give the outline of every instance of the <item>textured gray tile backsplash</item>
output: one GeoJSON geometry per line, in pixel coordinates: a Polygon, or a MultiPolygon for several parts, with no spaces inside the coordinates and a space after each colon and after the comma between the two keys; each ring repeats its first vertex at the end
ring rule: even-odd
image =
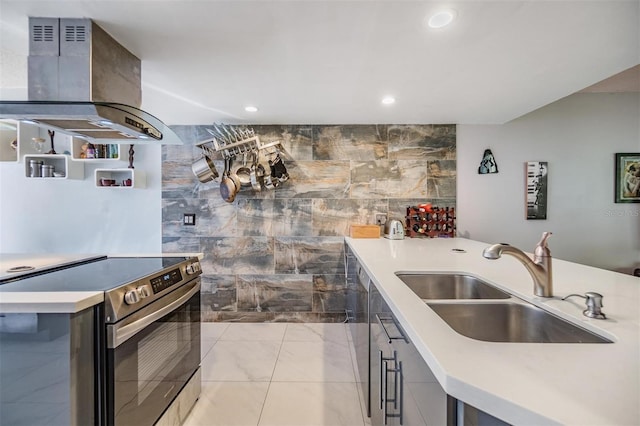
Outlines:
{"type": "MultiPolygon", "coordinates": [[[[348,235],[350,223],[371,223],[374,212],[383,212],[392,217],[404,218],[406,206],[426,201],[442,207],[454,207],[456,202],[456,125],[287,125],[251,126],[263,142],[280,141],[284,149],[283,156],[290,178],[277,189],[255,192],[249,188],[244,188],[231,205],[220,198],[218,182],[200,183],[191,171],[191,165],[200,155],[200,149],[193,145],[211,137],[204,126],[172,126],[185,142],[185,146],[163,146],[162,189],[163,252],[204,252],[202,299],[203,321],[257,321],[344,322],[345,290],[343,251],[343,236],[348,235]],[[196,226],[182,226],[183,213],[196,213],[196,226]]],[[[220,173],[225,167],[220,156],[213,160],[220,173]]]]}

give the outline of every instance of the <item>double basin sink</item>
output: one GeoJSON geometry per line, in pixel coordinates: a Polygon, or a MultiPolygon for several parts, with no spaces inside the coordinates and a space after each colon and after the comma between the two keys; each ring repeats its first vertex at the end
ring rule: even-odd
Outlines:
{"type": "Polygon", "coordinates": [[[493,342],[542,343],[611,343],[611,341],[526,302],[515,298],[511,295],[478,278],[463,274],[415,273],[398,273],[397,277],[401,280],[456,332],[472,339],[493,342]],[[453,299],[457,302],[446,302],[453,299]]]}

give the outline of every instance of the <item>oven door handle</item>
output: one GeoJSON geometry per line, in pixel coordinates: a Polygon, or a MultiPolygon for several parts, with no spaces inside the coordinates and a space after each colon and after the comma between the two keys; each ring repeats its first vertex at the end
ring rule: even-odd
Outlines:
{"type": "MultiPolygon", "coordinates": [[[[157,320],[177,309],[194,295],[200,291],[200,280],[195,280],[195,283],[191,285],[187,284],[167,295],[159,300],[168,299],[166,304],[159,309],[150,311],[152,312],[139,318],[134,314],[130,319],[126,319],[120,323],[107,326],[107,348],[112,349],[116,348],[157,320]]],[[[148,308],[145,308],[142,312],[148,308]]]]}

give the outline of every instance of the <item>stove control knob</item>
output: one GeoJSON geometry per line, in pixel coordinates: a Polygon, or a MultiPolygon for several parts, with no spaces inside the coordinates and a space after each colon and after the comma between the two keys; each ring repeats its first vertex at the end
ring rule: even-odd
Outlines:
{"type": "Polygon", "coordinates": [[[194,262],[186,266],[186,271],[187,275],[192,275],[200,271],[200,266],[198,262],[194,262]]]}
{"type": "Polygon", "coordinates": [[[150,296],[151,295],[149,289],[147,285],[142,285],[144,286],[139,286],[136,290],[137,293],[140,299],[143,299],[150,296]]]}
{"type": "Polygon", "coordinates": [[[136,303],[139,302],[140,298],[139,294],[138,294],[137,290],[130,290],[125,293],[124,300],[126,304],[131,305],[136,303]]]}

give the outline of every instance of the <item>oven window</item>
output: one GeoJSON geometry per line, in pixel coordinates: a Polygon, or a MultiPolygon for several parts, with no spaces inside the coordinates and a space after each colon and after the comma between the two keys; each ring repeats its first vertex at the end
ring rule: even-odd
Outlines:
{"type": "Polygon", "coordinates": [[[166,377],[166,373],[174,370],[178,363],[188,355],[192,345],[189,325],[180,325],[176,322],[166,322],[162,328],[158,328],[138,342],[138,401],[143,402],[166,377]]]}
{"type": "Polygon", "coordinates": [[[148,326],[143,330],[116,348],[109,350],[107,373],[112,376],[112,391],[108,392],[109,400],[107,414],[113,421],[108,424],[125,425],[152,425],[162,414],[199,366],[200,358],[200,296],[198,292],[179,308],[148,326]]]}

